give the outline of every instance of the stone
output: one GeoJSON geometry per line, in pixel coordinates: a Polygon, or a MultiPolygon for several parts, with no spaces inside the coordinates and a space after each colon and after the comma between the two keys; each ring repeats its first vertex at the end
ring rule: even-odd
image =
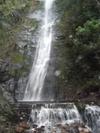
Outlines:
{"type": "Polygon", "coordinates": [[[40,128],[42,127],[36,129],[37,131],[37,133],[41,133],[44,132],[44,128],[40,128]]]}
{"type": "Polygon", "coordinates": [[[89,128],[85,127],[84,128],[82,127],[77,128],[79,129],[79,133],[92,133],[89,128]]]}
{"type": "Polygon", "coordinates": [[[15,130],[16,133],[22,133],[26,130],[22,127],[17,126],[15,130]]]}
{"type": "Polygon", "coordinates": [[[55,126],[60,127],[62,126],[62,124],[58,124],[55,126]]]}
{"type": "Polygon", "coordinates": [[[37,128],[38,126],[35,124],[32,125],[33,128],[37,128]]]}
{"type": "Polygon", "coordinates": [[[24,121],[22,122],[21,122],[17,125],[15,129],[16,133],[22,133],[29,129],[30,129],[30,128],[29,124],[25,121],[24,121]]]}
{"type": "Polygon", "coordinates": [[[24,121],[20,123],[19,122],[19,126],[25,129],[29,129],[30,127],[28,123],[24,121]]]}
{"type": "Polygon", "coordinates": [[[32,133],[37,133],[36,129],[33,128],[32,131],[32,133]]]}
{"type": "Polygon", "coordinates": [[[56,128],[52,128],[52,129],[51,133],[56,133],[56,128]]]}
{"type": "MultiPolygon", "coordinates": [[[[84,123],[80,122],[73,122],[75,123],[66,124],[68,123],[64,124],[58,124],[56,125],[57,129],[60,129],[58,130],[62,132],[60,133],[92,133],[90,129],[90,128],[87,127],[84,123]]],[[[56,130],[52,130],[52,132],[50,133],[55,133],[58,131],[56,130]]]]}

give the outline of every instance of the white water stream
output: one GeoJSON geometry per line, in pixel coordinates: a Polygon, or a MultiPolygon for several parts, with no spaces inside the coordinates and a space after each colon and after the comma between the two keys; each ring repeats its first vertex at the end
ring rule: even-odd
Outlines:
{"type": "Polygon", "coordinates": [[[43,20],[42,24],[40,32],[41,32],[40,37],[38,41],[38,46],[37,48],[35,57],[32,68],[29,78],[29,80],[27,84],[24,96],[24,100],[27,101],[38,101],[42,100],[42,91],[47,71],[50,58],[51,47],[52,43],[52,38],[53,34],[52,32],[52,28],[54,21],[52,18],[52,7],[54,0],[43,0],[44,4],[44,16],[42,22],[43,20]]]}
{"type": "Polygon", "coordinates": [[[83,124],[87,126],[86,127],[92,132],[88,132],[86,131],[83,133],[100,133],[100,108],[99,106],[87,105],[84,107],[82,115],[80,112],[79,112],[77,107],[76,107],[74,103],[55,103],[51,104],[43,104],[42,106],[34,105],[32,110],[31,113],[30,117],[32,121],[32,123],[37,125],[39,127],[45,127],[45,131],[42,133],[50,133],[54,132],[52,131],[55,127],[55,132],[53,133],[62,133],[59,127],[61,127],[60,125],[67,127],[67,125],[71,125],[71,130],[67,133],[79,133],[74,127],[75,124],[80,126],[81,123],[85,123],[83,124]]]}
{"type": "MultiPolygon", "coordinates": [[[[42,20],[42,23],[40,31],[40,35],[36,52],[35,57],[32,68],[26,88],[23,101],[42,101],[43,93],[42,95],[44,82],[46,76],[49,62],[50,58],[51,49],[52,43],[53,34],[52,29],[54,21],[52,18],[52,8],[54,1],[55,0],[42,0],[40,1],[44,3],[44,16],[42,20]]],[[[60,105],[52,104],[44,104],[43,106],[39,107],[36,104],[36,107],[34,106],[31,112],[30,118],[33,123],[34,124],[35,124],[39,127],[44,126],[45,128],[45,133],[51,133],[51,131],[57,124],[68,124],[72,123],[83,122],[92,129],[93,133],[100,133],[100,107],[98,106],[91,106],[87,105],[86,107],[83,115],[85,120],[82,120],[81,116],[77,108],[74,104],[64,104],[60,105]]],[[[56,132],[52,132],[53,133],[63,133],[59,131],[61,130],[56,129],[56,132]]],[[[75,131],[71,131],[71,133],[78,133],[75,131]]]]}
{"type": "Polygon", "coordinates": [[[62,124],[63,125],[74,123],[77,122],[81,122],[81,117],[76,106],[72,103],[59,103],[57,104],[55,103],[51,104],[46,104],[42,105],[39,109],[37,106],[33,106],[33,108],[31,112],[30,118],[31,118],[34,124],[38,125],[38,127],[45,127],[45,131],[42,133],[52,133],[53,128],[56,128],[56,132],[53,133],[63,133],[59,131],[61,130],[55,126],[62,124]]]}
{"type": "Polygon", "coordinates": [[[85,111],[85,119],[88,126],[92,129],[93,133],[100,133],[100,107],[98,106],[93,106],[87,105],[85,111]]]}

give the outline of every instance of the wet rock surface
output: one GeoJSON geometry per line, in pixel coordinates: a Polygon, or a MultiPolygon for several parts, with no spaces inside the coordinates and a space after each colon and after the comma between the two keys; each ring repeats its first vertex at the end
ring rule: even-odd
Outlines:
{"type": "Polygon", "coordinates": [[[29,124],[25,121],[20,122],[18,125],[17,125],[15,129],[16,133],[22,133],[26,131],[24,130],[28,130],[30,128],[29,124]]]}
{"type": "MultiPolygon", "coordinates": [[[[14,104],[15,103],[17,102],[17,99],[22,99],[23,97],[23,93],[25,89],[27,79],[30,69],[32,63],[33,55],[34,57],[34,52],[36,48],[36,43],[35,39],[36,35],[33,35],[37,27],[38,22],[37,21],[33,19],[29,19],[27,16],[27,14],[30,10],[31,7],[26,6],[21,8],[20,11],[16,1],[12,5],[15,3],[15,7],[13,8],[9,7],[9,9],[12,9],[11,15],[7,16],[6,15],[7,19],[2,21],[3,27],[1,26],[1,22],[0,25],[2,28],[0,28],[0,30],[3,28],[5,28],[6,29],[5,32],[11,32],[9,36],[6,36],[6,33],[5,34],[3,39],[4,39],[2,46],[0,45],[0,133],[15,133],[15,126],[17,131],[21,132],[24,131],[23,128],[27,128],[23,126],[25,126],[25,123],[20,124],[20,127],[19,125],[16,127],[16,124],[19,120],[19,117],[20,117],[20,121],[25,120],[26,116],[25,117],[26,114],[19,116],[16,112],[13,108],[15,107],[14,104]],[[9,21],[10,19],[11,23],[9,24],[8,20],[9,21]],[[20,92],[20,96],[19,94],[20,92]]],[[[33,0],[28,3],[30,3],[32,2],[35,7],[37,7],[34,2],[34,0],[33,0]]],[[[11,2],[9,1],[5,2],[3,3],[5,4],[11,2]]],[[[35,8],[32,7],[32,13],[35,8]]],[[[26,1],[25,4],[27,3],[26,1]]],[[[5,9],[6,11],[6,6],[5,9]]],[[[2,40],[2,35],[1,38],[2,40]]]]}
{"type": "Polygon", "coordinates": [[[29,127],[29,125],[27,123],[23,122],[19,124],[16,128],[16,133],[24,133],[22,132],[27,133],[92,133],[92,132],[88,127],[83,124],[75,123],[67,125],[66,123],[65,125],[63,124],[56,125],[53,129],[53,127],[48,131],[44,130],[47,128],[44,126],[38,127],[38,126],[33,128],[32,126],[30,130],[29,127]]]}
{"type": "Polygon", "coordinates": [[[76,105],[72,103],[51,103],[43,104],[45,103],[37,104],[35,103],[31,105],[33,106],[28,106],[24,104],[20,105],[18,116],[17,116],[19,120],[19,123],[25,121],[26,121],[29,123],[30,129],[27,130],[27,133],[35,133],[33,132],[40,133],[99,133],[100,131],[100,107],[94,104],[94,103],[89,104],[85,104],[79,103],[81,104],[76,106],[76,105]]]}
{"type": "Polygon", "coordinates": [[[16,102],[17,99],[19,99],[19,100],[23,98],[23,94],[26,86],[27,78],[29,74],[30,69],[33,62],[34,55],[36,48],[36,36],[38,36],[34,33],[37,27],[38,23],[36,20],[30,18],[30,20],[27,16],[23,18],[23,21],[20,25],[20,29],[14,29],[16,30],[14,34],[14,44],[11,44],[10,48],[7,47],[7,52],[2,54],[5,54],[5,57],[0,58],[0,87],[2,91],[3,95],[6,99],[12,103],[16,102]],[[22,24],[23,23],[23,26],[22,24]]]}
{"type": "MultiPolygon", "coordinates": [[[[62,124],[57,125],[57,129],[58,127],[60,131],[62,133],[92,133],[92,131],[86,126],[82,123],[76,123],[78,122],[70,124],[64,124],[66,125],[62,124]]],[[[56,128],[55,131],[51,132],[53,133],[53,132],[57,133],[56,128]]]]}

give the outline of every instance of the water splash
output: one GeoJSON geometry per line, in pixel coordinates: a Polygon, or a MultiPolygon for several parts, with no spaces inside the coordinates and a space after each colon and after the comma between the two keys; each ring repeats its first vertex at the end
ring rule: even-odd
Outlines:
{"type": "Polygon", "coordinates": [[[90,105],[86,105],[84,113],[84,117],[85,119],[86,120],[82,119],[81,115],[78,110],[74,103],[62,103],[56,104],[58,103],[55,103],[51,104],[43,104],[41,107],[37,105],[34,105],[32,110],[31,113],[30,118],[31,118],[33,123],[37,125],[39,126],[37,127],[45,127],[45,129],[44,133],[51,133],[51,131],[55,126],[56,130],[57,133],[61,133],[59,129],[57,129],[56,126],[60,124],[63,125],[71,125],[74,133],[76,133],[78,132],[74,130],[74,128],[73,124],[79,125],[79,127],[81,127],[79,123],[83,123],[84,127],[93,133],[100,133],[100,107],[95,105],[95,106],[90,105]]]}
{"type": "Polygon", "coordinates": [[[43,0],[44,4],[44,17],[42,21],[43,21],[43,23],[41,27],[41,32],[40,37],[38,42],[38,46],[37,48],[35,57],[31,72],[29,78],[29,80],[27,84],[24,96],[24,100],[27,101],[37,101],[42,100],[42,91],[44,83],[44,82],[46,75],[49,61],[50,57],[51,47],[53,34],[52,32],[52,28],[54,21],[52,18],[52,7],[54,0],[43,0]]]}
{"type": "Polygon", "coordinates": [[[93,133],[100,133],[100,107],[98,106],[93,106],[87,105],[85,111],[85,119],[87,124],[93,131],[93,133]]]}
{"type": "Polygon", "coordinates": [[[44,126],[45,128],[45,133],[49,133],[49,132],[51,133],[52,128],[55,127],[56,127],[57,124],[69,124],[77,122],[81,122],[81,117],[76,106],[75,105],[71,103],[63,104],[59,103],[61,104],[56,105],[58,104],[46,104],[42,105],[39,109],[37,106],[38,105],[34,105],[32,110],[31,113],[30,117],[37,126],[38,124],[38,127],[44,126]]]}

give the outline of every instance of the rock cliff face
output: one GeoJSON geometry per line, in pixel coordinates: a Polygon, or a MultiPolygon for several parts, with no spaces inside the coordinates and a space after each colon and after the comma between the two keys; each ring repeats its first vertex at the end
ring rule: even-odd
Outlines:
{"type": "MultiPolygon", "coordinates": [[[[18,98],[22,98],[23,94],[22,96],[23,90],[24,90],[26,85],[27,77],[29,73],[32,62],[33,56],[34,58],[34,53],[36,46],[36,36],[34,33],[38,25],[38,21],[33,18],[33,19],[28,16],[29,13],[34,11],[37,7],[38,2],[34,1],[32,1],[24,3],[26,5],[21,5],[22,3],[21,2],[19,6],[18,5],[12,5],[12,6],[14,6],[14,9],[9,11],[8,17],[7,21],[5,17],[6,12],[4,12],[2,8],[1,12],[3,13],[2,15],[2,19],[4,18],[3,23],[1,20],[0,26],[2,27],[0,30],[0,34],[2,31],[2,37],[0,43],[1,43],[0,48],[0,87],[3,95],[7,100],[11,102],[15,102],[18,98]],[[20,9],[18,7],[21,6],[20,9]],[[19,95],[20,92],[20,97],[19,95]]],[[[2,6],[11,6],[11,5],[7,5],[6,4],[8,3],[2,3],[2,6]]]]}
{"type": "Polygon", "coordinates": [[[35,19],[31,19],[28,14],[31,12],[34,12],[37,7],[38,9],[38,4],[39,3],[34,0],[28,2],[20,3],[22,1],[17,1],[12,3],[11,0],[9,0],[5,2],[3,0],[1,4],[0,5],[0,32],[0,123],[2,123],[0,126],[0,131],[1,133],[5,132],[9,133],[13,133],[14,124],[17,122],[16,117],[16,111],[14,110],[14,106],[10,105],[11,104],[15,103],[18,99],[22,99],[23,95],[23,91],[25,88],[27,79],[30,69],[34,55],[34,52],[36,48],[36,43],[35,39],[36,37],[35,30],[37,29],[38,25],[38,21],[35,19]]]}

